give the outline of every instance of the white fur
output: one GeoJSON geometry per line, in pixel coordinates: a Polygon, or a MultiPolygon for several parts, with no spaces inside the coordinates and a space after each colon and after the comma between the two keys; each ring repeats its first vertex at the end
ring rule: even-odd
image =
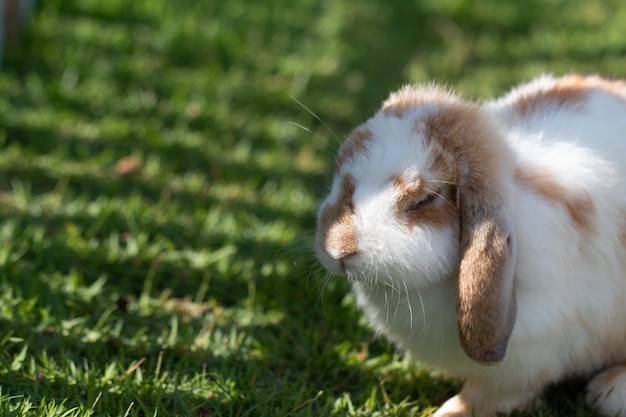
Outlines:
{"type": "Polygon", "coordinates": [[[605,416],[620,417],[626,416],[626,410],[624,407],[624,394],[626,391],[626,367],[622,366],[617,366],[610,369],[595,376],[588,386],[586,398],[589,404],[597,405],[600,410],[605,416]]]}
{"type": "MultiPolygon", "coordinates": [[[[546,76],[519,88],[501,99],[483,104],[483,108],[493,115],[515,155],[517,167],[545,170],[551,179],[571,193],[588,193],[595,206],[591,233],[577,228],[563,206],[547,200],[516,180],[510,184],[515,200],[513,216],[517,232],[517,257],[515,279],[517,317],[505,361],[496,366],[485,366],[471,360],[460,346],[455,311],[455,280],[460,260],[457,224],[446,228],[416,227],[410,233],[390,210],[397,197],[389,181],[393,175],[428,176],[429,150],[415,127],[416,120],[441,106],[421,105],[408,116],[399,118],[379,113],[364,125],[374,134],[368,150],[342,165],[337,176],[350,173],[356,182],[354,200],[359,253],[345,260],[345,271],[351,276],[357,301],[375,329],[420,360],[451,376],[466,381],[462,391],[443,405],[435,416],[470,416],[473,408],[480,416],[529,407],[545,386],[570,375],[588,375],[605,368],[626,362],[626,252],[619,238],[626,224],[626,92],[619,97],[595,89],[582,109],[555,105],[541,113],[526,117],[515,115],[514,105],[521,96],[550,87],[558,79],[546,76]]],[[[606,415],[626,415],[626,375],[624,370],[619,378],[595,379],[587,396],[606,415]]],[[[321,261],[333,271],[337,270],[323,248],[317,247],[321,261]]],[[[337,199],[336,180],[327,202],[337,199]]]]}

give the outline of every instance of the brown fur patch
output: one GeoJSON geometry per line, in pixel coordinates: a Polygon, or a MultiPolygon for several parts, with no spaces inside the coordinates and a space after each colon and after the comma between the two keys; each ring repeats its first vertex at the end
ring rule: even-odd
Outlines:
{"type": "Polygon", "coordinates": [[[427,145],[435,151],[435,160],[444,170],[451,171],[448,175],[454,175],[458,178],[466,176],[466,184],[480,183],[484,186],[471,191],[475,193],[490,192],[498,187],[498,182],[502,180],[498,175],[500,170],[507,168],[502,165],[506,164],[507,157],[503,149],[506,145],[502,139],[498,137],[498,131],[484,120],[479,107],[468,103],[458,105],[451,105],[417,122],[416,130],[422,131],[427,145]]]}
{"type": "Polygon", "coordinates": [[[484,363],[498,363],[504,359],[508,342],[515,320],[516,310],[512,281],[513,277],[508,266],[515,243],[514,231],[506,219],[509,214],[506,209],[507,176],[511,175],[513,156],[497,129],[475,104],[451,101],[447,106],[417,122],[416,129],[422,131],[427,145],[441,148],[454,164],[458,181],[456,202],[460,215],[460,231],[461,260],[457,285],[457,310],[459,333],[464,350],[471,358],[484,363]]]}
{"type": "Polygon", "coordinates": [[[548,89],[544,89],[536,91],[532,94],[526,94],[520,97],[515,104],[515,111],[522,117],[528,117],[540,112],[544,112],[550,108],[570,107],[575,108],[581,108],[586,101],[588,96],[588,86],[583,82],[584,78],[577,76],[568,76],[560,79],[552,86],[548,89]]]}
{"type": "Polygon", "coordinates": [[[488,128],[483,130],[481,120],[479,119],[480,111],[478,107],[470,104],[452,105],[443,108],[438,111],[431,114],[418,121],[419,125],[416,126],[416,130],[423,132],[425,141],[429,145],[440,145],[447,151],[455,155],[466,154],[472,151],[471,149],[464,149],[469,140],[472,141],[479,140],[483,137],[481,133],[487,133],[488,128]],[[478,130],[481,135],[477,136],[472,134],[478,130]]]}
{"type": "Polygon", "coordinates": [[[536,91],[532,94],[527,94],[520,97],[515,105],[516,112],[522,117],[528,117],[540,112],[544,112],[550,108],[555,108],[568,107],[576,109],[580,109],[588,99],[590,92],[599,89],[626,99],[626,82],[619,80],[612,80],[596,76],[567,75],[558,79],[551,88],[536,91]]]}
{"type": "Polygon", "coordinates": [[[406,116],[409,110],[413,109],[423,103],[421,99],[420,101],[417,97],[408,95],[409,94],[404,94],[395,98],[394,102],[384,106],[382,109],[383,115],[390,117],[402,118],[406,116]]]}
{"type": "Polygon", "coordinates": [[[512,281],[513,276],[507,274],[507,266],[511,253],[512,242],[511,232],[500,218],[487,215],[473,203],[471,209],[463,209],[472,213],[462,215],[465,219],[463,223],[461,241],[462,257],[457,285],[457,311],[459,332],[462,346],[469,356],[482,363],[494,364],[504,361],[509,338],[516,318],[516,307],[512,281]]]}
{"type": "Polygon", "coordinates": [[[393,183],[398,193],[399,197],[397,201],[396,210],[397,216],[411,229],[420,225],[422,226],[427,225],[437,228],[450,227],[454,227],[458,225],[458,215],[455,203],[455,191],[451,188],[449,184],[444,184],[420,180],[407,183],[403,178],[398,176],[393,178],[393,183]]]}
{"type": "Polygon", "coordinates": [[[413,181],[407,182],[404,177],[399,175],[393,177],[392,180],[394,187],[397,191],[399,196],[398,201],[398,205],[405,205],[413,199],[419,194],[423,191],[423,181],[421,178],[413,181]]]}
{"type": "Polygon", "coordinates": [[[366,152],[368,143],[373,139],[373,135],[371,131],[365,127],[359,127],[352,132],[342,145],[336,157],[335,165],[336,171],[348,160],[352,158],[357,154],[366,152]]]}
{"type": "Polygon", "coordinates": [[[570,75],[563,78],[568,79],[578,79],[579,84],[589,89],[598,89],[626,98],[626,80],[605,78],[597,75],[588,76],[570,75]]]}
{"type": "Polygon", "coordinates": [[[319,225],[320,241],[324,249],[329,253],[336,252],[339,259],[358,252],[357,237],[354,225],[354,217],[355,209],[353,199],[355,188],[354,180],[351,176],[347,175],[342,179],[340,195],[336,203],[327,205],[322,209],[318,223],[319,225]]]}
{"type": "Polygon", "coordinates": [[[562,206],[566,211],[575,225],[582,231],[588,233],[593,232],[593,218],[596,212],[594,203],[589,193],[582,191],[578,193],[573,193],[550,178],[550,173],[544,170],[536,170],[524,169],[517,167],[515,175],[518,182],[531,190],[537,195],[555,204],[562,206]]]}
{"type": "Polygon", "coordinates": [[[431,142],[429,151],[432,155],[432,161],[429,167],[429,171],[433,173],[434,176],[441,180],[456,183],[457,179],[457,168],[451,155],[446,152],[444,148],[435,142],[431,142]]]}
{"type": "Polygon", "coordinates": [[[429,194],[426,199],[432,198],[433,200],[426,203],[417,209],[411,211],[407,216],[409,226],[413,226],[418,224],[423,225],[430,225],[436,228],[453,227],[457,227],[458,223],[458,213],[454,204],[455,198],[455,192],[448,187],[444,187],[429,194]]]}
{"type": "Polygon", "coordinates": [[[448,104],[451,102],[458,102],[458,99],[442,89],[432,86],[407,86],[392,94],[387,101],[384,102],[381,111],[385,116],[389,117],[404,118],[412,110],[424,104],[448,104]]]}

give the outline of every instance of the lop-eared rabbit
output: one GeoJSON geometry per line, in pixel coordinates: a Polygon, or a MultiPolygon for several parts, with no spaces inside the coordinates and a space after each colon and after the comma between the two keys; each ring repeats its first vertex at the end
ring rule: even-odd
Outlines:
{"type": "Polygon", "coordinates": [[[464,383],[461,392],[444,403],[434,416],[490,416],[530,407],[544,387],[569,376],[591,376],[586,399],[607,416],[626,415],[626,359],[626,82],[593,76],[568,75],[561,77],[544,76],[517,88],[500,99],[484,102],[470,101],[435,85],[407,86],[392,94],[374,116],[349,135],[338,152],[332,190],[319,209],[315,251],[322,264],[333,274],[348,276],[358,304],[375,330],[412,354],[416,359],[464,383]]]}

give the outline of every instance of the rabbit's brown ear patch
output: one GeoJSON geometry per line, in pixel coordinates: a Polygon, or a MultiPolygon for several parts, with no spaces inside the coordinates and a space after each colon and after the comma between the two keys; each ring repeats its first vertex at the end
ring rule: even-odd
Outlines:
{"type": "Polygon", "coordinates": [[[594,217],[596,213],[596,209],[593,201],[588,192],[583,191],[573,194],[557,182],[550,178],[550,173],[544,170],[530,169],[525,169],[518,167],[515,173],[515,177],[517,182],[529,189],[535,194],[546,200],[563,207],[568,214],[573,224],[577,226],[579,230],[591,234],[594,230],[594,217]]]}
{"type": "Polygon", "coordinates": [[[341,166],[358,154],[367,152],[368,143],[372,141],[373,137],[373,133],[366,127],[359,127],[353,131],[343,143],[336,157],[335,166],[336,170],[339,170],[341,166]]]}
{"type": "Polygon", "coordinates": [[[324,206],[320,213],[318,224],[318,228],[320,232],[320,241],[324,249],[336,259],[340,259],[344,257],[358,252],[357,237],[354,221],[355,209],[353,198],[355,187],[354,179],[351,176],[347,175],[342,178],[340,193],[336,203],[324,206]]]}
{"type": "Polygon", "coordinates": [[[460,222],[460,243],[461,259],[457,284],[457,317],[460,342],[467,355],[480,363],[501,363],[504,359],[515,321],[516,311],[514,287],[514,277],[516,254],[515,224],[511,219],[511,192],[509,183],[514,165],[514,157],[494,125],[478,106],[470,103],[455,103],[419,120],[416,129],[422,129],[426,145],[439,146],[449,155],[456,169],[458,214],[460,222]]]}
{"type": "Polygon", "coordinates": [[[489,193],[493,190],[498,188],[503,180],[501,173],[511,169],[507,165],[511,162],[504,142],[494,130],[492,125],[485,120],[485,116],[478,106],[468,103],[463,103],[449,106],[418,121],[415,129],[423,133],[425,142],[436,155],[435,161],[440,160],[439,164],[454,181],[463,179],[466,184],[481,184],[472,192],[483,193],[489,193]]]}

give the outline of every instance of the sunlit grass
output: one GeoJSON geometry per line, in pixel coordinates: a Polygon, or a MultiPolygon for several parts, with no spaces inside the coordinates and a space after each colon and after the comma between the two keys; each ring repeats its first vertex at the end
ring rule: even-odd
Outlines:
{"type": "MultiPolygon", "coordinates": [[[[462,93],[481,98],[499,93],[542,72],[594,72],[626,77],[625,8],[620,1],[541,1],[517,2],[456,0],[412,2],[301,0],[292,4],[278,1],[43,0],[23,39],[4,56],[0,85],[0,416],[150,416],[161,415],[221,416],[426,416],[460,387],[426,370],[372,334],[341,279],[330,279],[315,262],[311,247],[316,207],[330,184],[334,154],[343,136],[377,109],[389,90],[408,82],[433,80],[457,87],[462,93]]],[[[548,390],[546,408],[523,414],[537,416],[592,416],[582,404],[580,385],[571,384],[548,390]]]]}

